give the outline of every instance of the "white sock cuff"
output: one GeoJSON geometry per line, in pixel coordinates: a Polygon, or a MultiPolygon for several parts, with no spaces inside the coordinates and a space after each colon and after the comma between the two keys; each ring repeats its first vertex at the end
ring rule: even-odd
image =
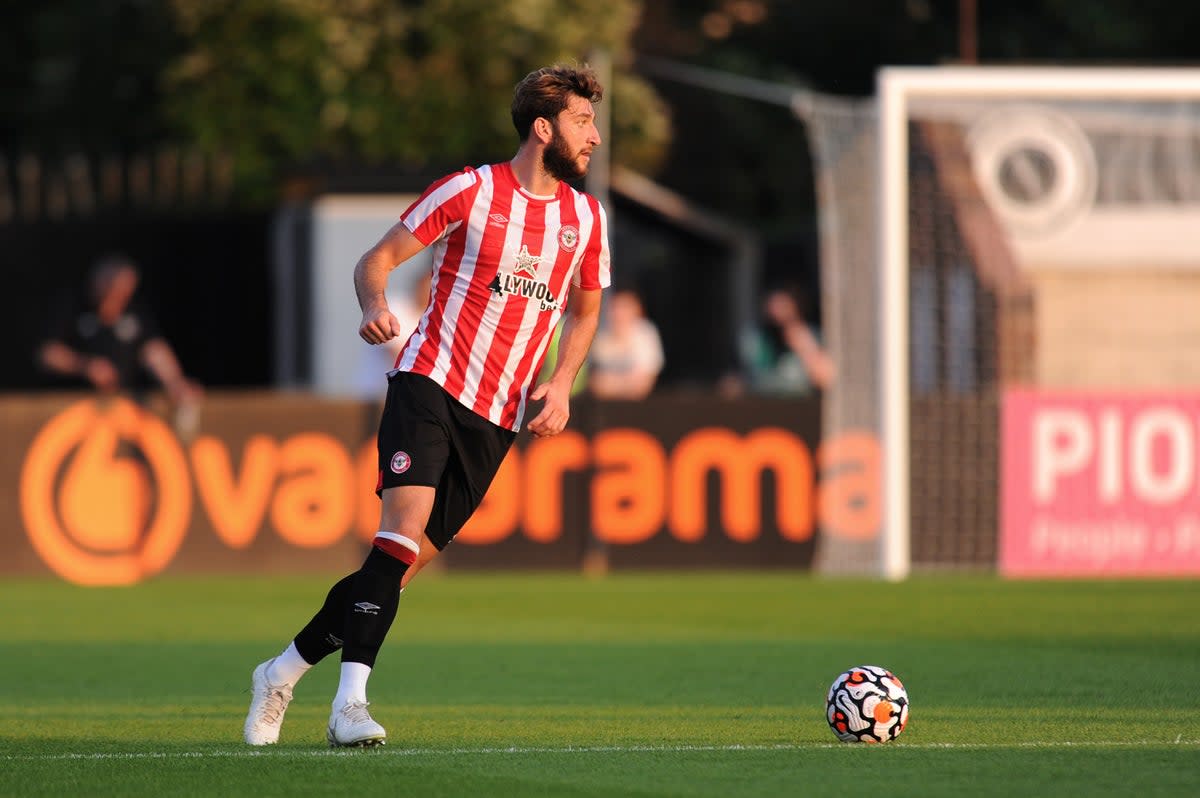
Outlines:
{"type": "Polygon", "coordinates": [[[366,664],[354,662],[342,662],[341,667],[339,685],[338,690],[333,702],[333,709],[338,709],[351,701],[365,702],[367,684],[372,668],[366,664]]]}
{"type": "Polygon", "coordinates": [[[375,537],[380,537],[399,544],[407,548],[415,554],[420,555],[420,547],[417,542],[405,536],[390,532],[380,531],[376,533],[375,537]]]}
{"type": "Polygon", "coordinates": [[[267,670],[267,681],[272,684],[296,684],[312,666],[299,653],[293,640],[277,657],[273,659],[267,670]]]}

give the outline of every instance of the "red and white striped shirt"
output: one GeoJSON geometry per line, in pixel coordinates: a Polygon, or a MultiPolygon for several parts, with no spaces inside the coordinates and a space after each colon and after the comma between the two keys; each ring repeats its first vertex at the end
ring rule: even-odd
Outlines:
{"type": "Polygon", "coordinates": [[[589,291],[610,286],[610,258],[606,215],[598,201],[563,182],[554,196],[536,196],[522,188],[507,163],[465,169],[435,182],[403,214],[400,221],[422,243],[433,246],[433,272],[430,303],[398,357],[397,369],[427,375],[465,406],[499,426],[519,431],[533,381],[541,369],[554,327],[564,311],[571,283],[589,291]]]}

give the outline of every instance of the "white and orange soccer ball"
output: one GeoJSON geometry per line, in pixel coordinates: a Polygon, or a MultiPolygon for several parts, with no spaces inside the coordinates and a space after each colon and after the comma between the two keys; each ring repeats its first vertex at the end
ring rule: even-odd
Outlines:
{"type": "Polygon", "coordinates": [[[901,681],[889,670],[877,666],[865,665],[852,668],[840,674],[833,682],[828,691],[826,703],[826,715],[830,728],[839,739],[846,742],[882,743],[895,739],[904,729],[909,717],[909,705],[907,693],[901,681]]]}

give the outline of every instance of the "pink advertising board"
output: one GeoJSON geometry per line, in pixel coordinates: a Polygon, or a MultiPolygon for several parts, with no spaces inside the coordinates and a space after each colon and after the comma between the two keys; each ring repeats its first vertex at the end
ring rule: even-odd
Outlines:
{"type": "Polygon", "coordinates": [[[1001,518],[999,568],[1003,575],[1022,577],[1099,577],[1200,576],[1200,393],[1130,393],[1010,390],[1003,395],[1002,417],[1001,518]]]}

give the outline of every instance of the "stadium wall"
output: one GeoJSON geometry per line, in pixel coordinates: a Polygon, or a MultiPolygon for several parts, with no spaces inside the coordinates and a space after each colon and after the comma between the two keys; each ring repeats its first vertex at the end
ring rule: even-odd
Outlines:
{"type": "MultiPolygon", "coordinates": [[[[73,583],[97,585],[132,584],[159,574],[343,571],[358,564],[377,525],[375,432],[379,409],[375,403],[295,393],[213,391],[206,399],[198,431],[182,437],[154,398],[144,405],[72,392],[0,397],[0,427],[7,444],[0,459],[0,533],[6,553],[0,575],[59,576],[73,583]]],[[[440,560],[449,568],[528,567],[580,568],[586,561],[615,567],[809,567],[821,537],[871,538],[879,529],[878,443],[871,435],[853,433],[821,442],[817,399],[661,397],[638,403],[577,402],[571,427],[563,435],[541,441],[522,434],[476,515],[440,560]]]]}

